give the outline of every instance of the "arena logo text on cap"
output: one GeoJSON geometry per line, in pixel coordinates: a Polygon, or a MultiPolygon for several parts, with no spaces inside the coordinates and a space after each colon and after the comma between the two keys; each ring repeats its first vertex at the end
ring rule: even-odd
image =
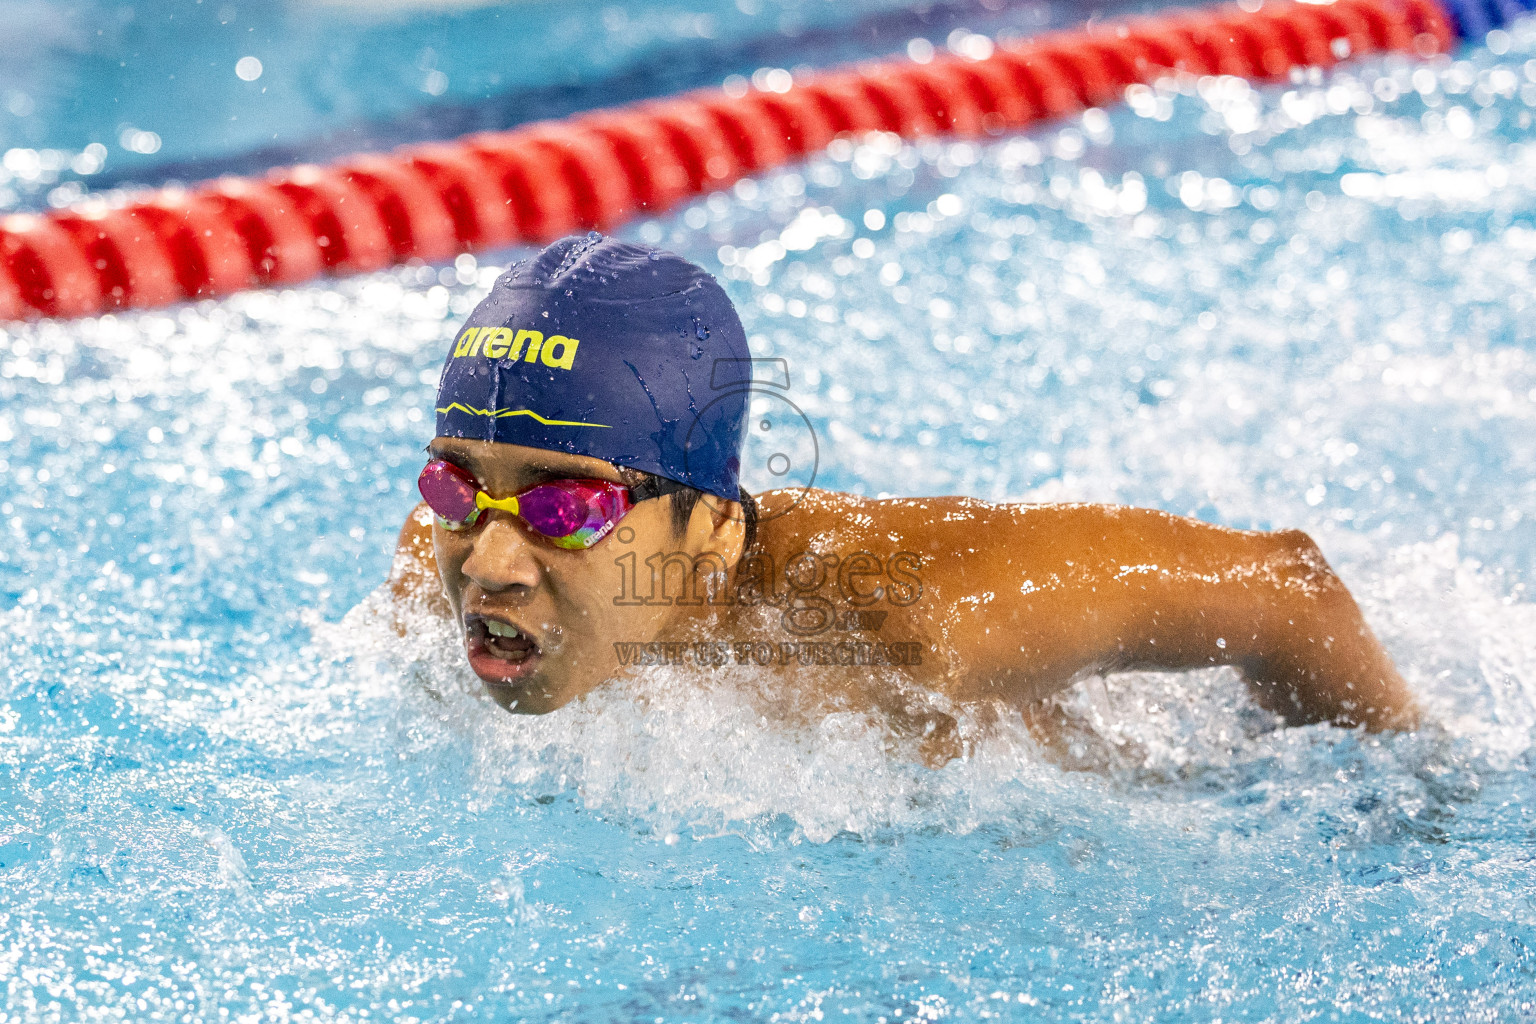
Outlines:
{"type": "Polygon", "coordinates": [[[568,370],[572,369],[580,340],[560,335],[553,335],[546,339],[540,331],[528,329],[515,330],[511,328],[470,327],[465,329],[456,342],[452,358],[473,358],[483,352],[487,359],[512,359],[525,358],[527,362],[542,362],[545,366],[568,370]]]}

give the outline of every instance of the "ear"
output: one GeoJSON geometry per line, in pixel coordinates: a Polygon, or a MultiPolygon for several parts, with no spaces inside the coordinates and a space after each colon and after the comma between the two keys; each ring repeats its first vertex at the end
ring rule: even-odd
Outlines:
{"type": "Polygon", "coordinates": [[[745,534],[744,510],[740,502],[727,500],[711,495],[706,495],[694,506],[689,523],[687,535],[691,548],[700,553],[710,551],[720,556],[727,567],[735,566],[744,552],[745,534]]]}

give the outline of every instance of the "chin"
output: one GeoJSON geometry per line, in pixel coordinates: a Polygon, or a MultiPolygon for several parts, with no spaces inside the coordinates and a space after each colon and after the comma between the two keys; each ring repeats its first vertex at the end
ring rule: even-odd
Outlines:
{"type": "Polygon", "coordinates": [[[534,680],[516,685],[512,685],[490,680],[482,680],[488,693],[496,704],[512,714],[525,715],[543,715],[558,709],[570,701],[569,697],[558,693],[534,680]]]}

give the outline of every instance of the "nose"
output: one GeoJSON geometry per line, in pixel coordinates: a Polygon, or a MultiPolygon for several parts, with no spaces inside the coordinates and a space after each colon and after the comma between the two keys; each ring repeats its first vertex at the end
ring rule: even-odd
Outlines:
{"type": "Polygon", "coordinates": [[[540,567],[531,544],[509,515],[495,513],[475,537],[470,555],[463,564],[462,571],[469,580],[487,593],[501,593],[520,588],[531,589],[537,585],[541,577],[540,567]]]}

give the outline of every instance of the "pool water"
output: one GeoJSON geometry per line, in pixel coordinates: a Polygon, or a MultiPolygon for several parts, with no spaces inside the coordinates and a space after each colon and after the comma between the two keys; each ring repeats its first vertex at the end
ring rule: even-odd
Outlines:
{"type": "Polygon", "coordinates": [[[541,719],[510,718],[482,698],[443,625],[421,620],[402,641],[377,590],[411,498],[441,358],[457,324],[513,253],[128,316],[8,327],[0,338],[0,597],[4,626],[0,705],[0,1021],[973,1020],[1511,1021],[1536,1017],[1533,743],[1536,739],[1536,315],[1536,25],[1528,21],[1447,62],[1372,61],[1257,91],[1235,80],[1172,80],[1132,92],[1129,105],[1011,139],[909,146],[875,135],[625,231],[711,267],[738,302],[755,353],[787,364],[791,397],[818,438],[817,484],[866,492],[1144,503],[1241,527],[1304,527],[1318,539],[1426,704],[1430,724],[1412,736],[1275,727],[1227,672],[1089,679],[1061,698],[1065,741],[1042,751],[1007,713],[963,720],[974,754],[937,772],[884,755],[879,724],[847,714],[805,728],[767,724],[762,679],[664,669],[541,719]]]}

